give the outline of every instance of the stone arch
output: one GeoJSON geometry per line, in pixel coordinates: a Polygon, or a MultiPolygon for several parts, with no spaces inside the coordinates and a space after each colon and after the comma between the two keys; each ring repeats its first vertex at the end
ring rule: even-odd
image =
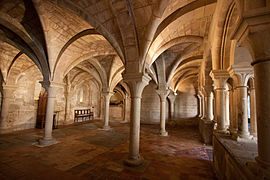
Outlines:
{"type": "MultiPolygon", "coordinates": [[[[152,56],[150,54],[147,56],[146,63],[150,65],[157,59],[160,55],[161,54],[168,49],[178,44],[185,43],[189,43],[187,42],[198,44],[194,47],[196,47],[202,44],[203,42],[203,38],[199,36],[192,36],[188,35],[190,36],[183,36],[173,39],[160,47],[158,49],[156,52],[154,52],[152,56]]],[[[194,50],[193,48],[190,49],[194,50]]]]}
{"type": "Polygon", "coordinates": [[[94,34],[94,35],[99,34],[95,29],[87,29],[85,30],[80,32],[71,38],[61,49],[58,55],[54,66],[53,71],[52,79],[54,79],[55,72],[57,68],[58,63],[62,55],[67,48],[74,42],[78,39],[84,36],[85,36],[89,35],[94,34]]]}
{"type": "MultiPolygon", "coordinates": [[[[56,71],[54,72],[59,72],[62,74],[55,74],[58,76],[54,76],[55,80],[60,80],[64,78],[68,72],[82,62],[87,60],[88,62],[92,64],[95,69],[96,69],[99,74],[103,84],[104,85],[107,87],[108,85],[108,78],[105,70],[99,62],[95,57],[96,56],[100,55],[98,54],[89,53],[75,60],[70,64],[66,67],[64,71],[61,71],[56,68],[56,71]]],[[[108,54],[110,54],[109,52],[108,54]]]]}
{"type": "Polygon", "coordinates": [[[209,32],[210,35],[208,40],[210,44],[211,50],[212,48],[212,62],[213,70],[220,69],[222,69],[221,56],[222,51],[224,51],[219,47],[224,47],[224,39],[226,36],[229,20],[231,16],[231,13],[234,7],[234,5],[233,0],[228,0],[226,1],[219,1],[217,2],[216,11],[213,18],[212,27],[209,32]]]}
{"type": "Polygon", "coordinates": [[[82,18],[91,25],[107,39],[114,48],[121,59],[124,61],[125,59],[123,52],[123,47],[122,43],[118,41],[114,35],[109,32],[109,30],[101,23],[90,14],[87,14],[86,11],[77,6],[73,5],[71,1],[70,3],[70,0],[58,0],[60,1],[55,1],[56,4],[67,9],[68,9],[78,16],[82,18]]]}

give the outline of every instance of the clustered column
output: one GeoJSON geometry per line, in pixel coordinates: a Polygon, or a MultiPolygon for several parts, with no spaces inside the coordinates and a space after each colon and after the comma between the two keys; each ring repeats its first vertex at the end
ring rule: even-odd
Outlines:
{"type": "Polygon", "coordinates": [[[157,92],[160,98],[160,135],[163,136],[168,136],[168,133],[165,128],[166,124],[166,99],[169,93],[169,90],[165,90],[166,89],[162,90],[157,90],[157,92]]]}
{"type": "Polygon", "coordinates": [[[144,88],[149,82],[151,78],[147,75],[143,75],[139,74],[140,75],[124,75],[124,80],[128,85],[130,87],[131,95],[131,112],[130,127],[129,148],[129,152],[128,159],[124,163],[130,166],[137,166],[143,163],[143,159],[141,155],[140,157],[139,151],[140,131],[140,121],[141,103],[142,93],[144,88]]]}

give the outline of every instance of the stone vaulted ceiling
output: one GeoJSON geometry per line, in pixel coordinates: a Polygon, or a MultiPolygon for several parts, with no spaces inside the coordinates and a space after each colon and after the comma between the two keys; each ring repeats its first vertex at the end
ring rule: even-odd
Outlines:
{"type": "Polygon", "coordinates": [[[121,73],[141,73],[150,68],[156,60],[162,59],[165,63],[164,69],[166,81],[172,89],[176,89],[182,81],[189,81],[193,84],[198,75],[203,53],[203,40],[208,34],[216,4],[216,0],[97,0],[80,0],[76,1],[66,0],[12,0],[0,0],[0,68],[5,83],[15,83],[16,76],[28,72],[30,67],[37,70],[44,79],[62,82],[70,71],[78,71],[88,74],[89,78],[94,78],[106,89],[110,88],[122,79],[121,73]]]}

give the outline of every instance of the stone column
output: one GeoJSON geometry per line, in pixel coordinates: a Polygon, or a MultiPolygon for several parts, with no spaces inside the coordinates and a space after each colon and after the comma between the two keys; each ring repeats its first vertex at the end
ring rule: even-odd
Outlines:
{"type": "Polygon", "coordinates": [[[198,93],[197,97],[198,99],[198,106],[199,104],[198,111],[199,109],[198,117],[201,118],[202,116],[202,105],[201,101],[202,101],[201,97],[198,93]]]}
{"type": "Polygon", "coordinates": [[[128,110],[128,100],[129,98],[127,93],[125,94],[125,98],[124,113],[124,120],[121,122],[124,123],[128,122],[129,117],[128,110]]]}
{"type": "Polygon", "coordinates": [[[66,99],[65,114],[65,124],[69,124],[68,123],[70,120],[70,110],[71,112],[70,107],[71,107],[70,104],[70,96],[71,86],[72,85],[68,84],[66,86],[66,99]]]}
{"type": "Polygon", "coordinates": [[[235,94],[234,91],[233,86],[229,91],[229,97],[230,119],[230,124],[229,128],[230,134],[234,136],[235,137],[237,133],[237,121],[235,115],[236,111],[235,113],[236,103],[237,105],[236,100],[238,98],[234,97],[236,96],[236,92],[235,94]]]}
{"type": "Polygon", "coordinates": [[[213,120],[213,95],[212,93],[208,93],[207,98],[206,96],[207,102],[207,106],[206,110],[207,108],[206,116],[206,120],[211,121],[213,120]]]}
{"type": "Polygon", "coordinates": [[[112,92],[104,92],[102,93],[104,97],[104,111],[105,109],[104,114],[104,125],[102,129],[104,130],[108,130],[110,129],[109,122],[109,111],[110,103],[110,99],[113,94],[112,92]]]}
{"type": "Polygon", "coordinates": [[[47,93],[47,102],[46,113],[45,126],[44,135],[43,139],[40,139],[39,141],[39,145],[44,146],[48,146],[56,143],[56,140],[52,137],[53,119],[54,109],[56,94],[59,87],[56,84],[56,83],[49,81],[44,81],[40,83],[42,84],[42,86],[46,89],[47,93]]]}
{"type": "Polygon", "coordinates": [[[225,92],[225,105],[226,119],[225,124],[226,128],[229,128],[230,122],[230,113],[229,108],[230,110],[229,103],[229,92],[227,89],[225,92]]]}
{"type": "Polygon", "coordinates": [[[205,110],[206,112],[205,105],[205,98],[204,94],[200,91],[199,90],[199,94],[201,102],[201,119],[204,119],[205,117],[205,113],[206,115],[205,110]]]}
{"type": "Polygon", "coordinates": [[[173,120],[174,120],[175,116],[175,103],[176,95],[178,95],[174,92],[172,90],[168,97],[170,104],[170,119],[173,120]]]}
{"type": "Polygon", "coordinates": [[[5,133],[5,129],[9,128],[8,127],[8,121],[9,107],[10,103],[14,97],[14,91],[16,90],[17,86],[11,85],[3,85],[3,91],[2,108],[1,113],[0,130],[0,134],[3,133],[5,133]]]}
{"type": "Polygon", "coordinates": [[[248,117],[247,94],[247,82],[249,77],[252,72],[252,71],[251,67],[244,67],[232,66],[230,70],[230,73],[234,80],[235,88],[235,90],[237,94],[237,112],[238,132],[238,137],[241,138],[248,139],[251,137],[249,133],[248,124],[248,117]]]}
{"type": "Polygon", "coordinates": [[[229,76],[228,72],[224,70],[212,70],[210,74],[216,86],[215,91],[215,110],[216,114],[215,116],[217,124],[216,132],[225,133],[227,132],[226,129],[225,123],[226,119],[226,113],[225,109],[226,101],[225,97],[226,89],[226,82],[229,76]]]}
{"type": "Polygon", "coordinates": [[[168,133],[165,128],[166,124],[166,100],[169,93],[169,90],[165,90],[165,89],[163,90],[157,90],[157,92],[160,98],[160,136],[168,136],[168,133]]]}
{"type": "Polygon", "coordinates": [[[269,7],[265,7],[265,1],[248,1],[249,5],[257,5],[255,6],[250,6],[251,10],[247,8],[242,12],[246,15],[242,17],[241,23],[239,23],[231,37],[231,38],[236,40],[240,46],[246,46],[251,52],[253,59],[252,64],[254,68],[256,99],[257,125],[258,153],[256,160],[260,168],[261,173],[258,173],[261,179],[266,179],[270,177],[269,173],[270,165],[270,123],[269,119],[270,115],[270,77],[269,79],[270,71],[270,40],[269,42],[270,32],[269,28],[270,26],[270,18],[266,18],[266,16],[269,16],[269,7]]]}
{"type": "Polygon", "coordinates": [[[142,93],[144,88],[149,82],[151,78],[147,75],[137,74],[133,75],[124,74],[124,80],[128,85],[130,89],[131,93],[131,112],[130,127],[129,148],[129,152],[128,159],[124,162],[129,166],[137,166],[143,164],[143,159],[141,155],[140,157],[139,150],[140,130],[140,119],[141,103],[142,93]]]}
{"type": "Polygon", "coordinates": [[[254,137],[256,138],[257,136],[257,122],[256,105],[256,100],[255,89],[254,78],[250,78],[250,89],[249,87],[250,91],[250,134],[254,137]]]}

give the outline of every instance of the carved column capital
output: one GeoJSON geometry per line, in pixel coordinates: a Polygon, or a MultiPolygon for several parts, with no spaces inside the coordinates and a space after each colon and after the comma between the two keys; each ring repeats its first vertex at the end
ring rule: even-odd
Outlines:
{"type": "Polygon", "coordinates": [[[151,78],[146,74],[139,73],[137,74],[124,74],[123,76],[124,80],[128,85],[130,87],[131,95],[132,98],[141,98],[144,87],[148,85],[151,78]]]}
{"type": "Polygon", "coordinates": [[[225,84],[226,86],[226,82],[230,76],[227,70],[212,70],[210,73],[210,75],[214,82],[216,86],[216,90],[221,89],[225,90],[226,89],[225,84]]]}
{"type": "Polygon", "coordinates": [[[244,87],[242,86],[246,87],[247,85],[247,83],[250,77],[253,77],[253,70],[251,66],[239,66],[233,65],[228,69],[230,74],[230,75],[233,79],[235,83],[233,84],[237,87],[235,88],[240,87],[244,87]]]}

